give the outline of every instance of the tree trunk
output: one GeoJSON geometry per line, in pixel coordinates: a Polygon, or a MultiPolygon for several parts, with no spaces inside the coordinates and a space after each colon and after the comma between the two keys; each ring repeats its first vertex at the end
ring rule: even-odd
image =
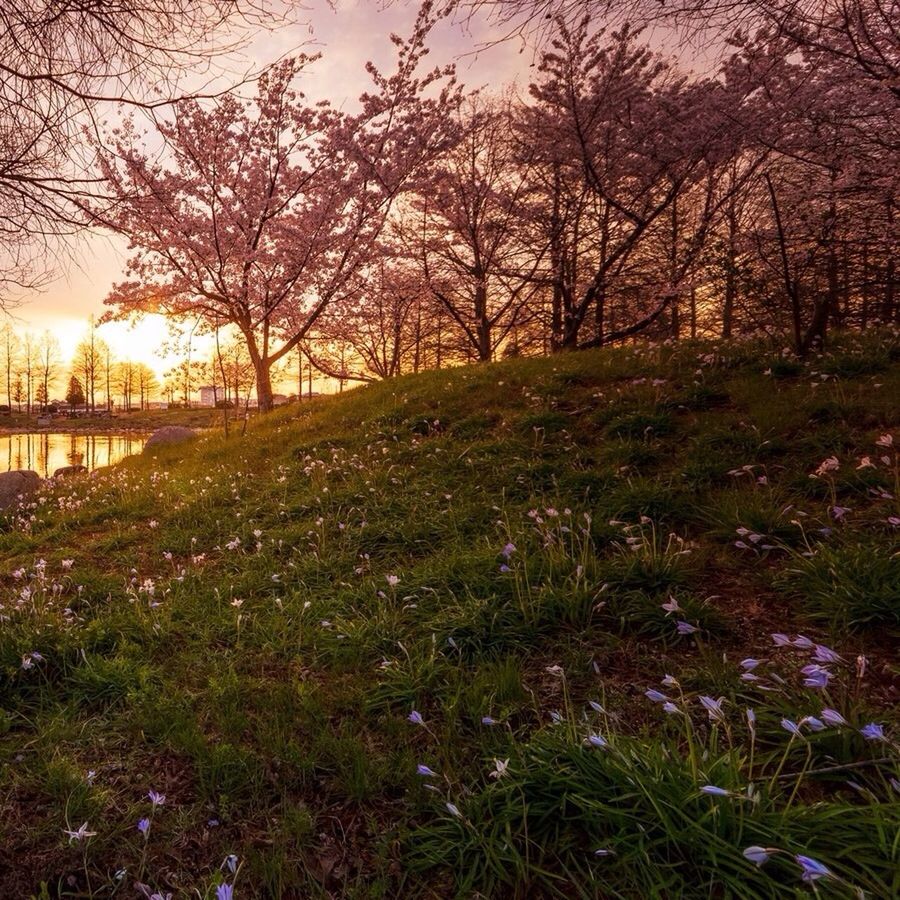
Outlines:
{"type": "Polygon", "coordinates": [[[732,337],[734,309],[736,294],[736,279],[732,261],[729,259],[726,273],[724,302],[722,316],[722,338],[727,340],[732,337]]]}
{"type": "Polygon", "coordinates": [[[551,348],[554,352],[562,346],[563,330],[563,294],[562,287],[558,279],[562,276],[557,276],[554,280],[551,299],[551,333],[550,338],[551,344],[551,348]]]}
{"type": "Polygon", "coordinates": [[[12,368],[11,345],[11,331],[7,330],[6,335],[7,339],[6,344],[6,385],[7,401],[11,411],[13,402],[12,393],[12,380],[11,376],[12,368]]]}
{"type": "Polygon", "coordinates": [[[413,372],[417,374],[420,370],[421,352],[421,334],[422,328],[421,305],[420,297],[416,302],[416,314],[415,337],[414,347],[413,372]]]}
{"type": "Polygon", "coordinates": [[[561,237],[560,210],[561,187],[560,166],[559,162],[554,162],[553,201],[550,228],[550,262],[553,279],[551,302],[551,331],[550,338],[551,348],[554,352],[562,345],[563,299],[563,284],[564,276],[563,250],[561,237]]]}
{"type": "Polygon", "coordinates": [[[595,303],[595,337],[602,346],[605,334],[605,317],[606,295],[604,290],[598,291],[595,303]]]}
{"type": "Polygon", "coordinates": [[[807,341],[810,336],[810,332],[804,337],[802,329],[802,321],[799,286],[796,279],[792,275],[787,248],[787,243],[775,190],[771,177],[768,173],[764,176],[767,184],[772,204],[776,227],[776,232],[781,259],[782,273],[786,293],[790,301],[795,350],[798,355],[805,356],[809,348],[807,341]]]}
{"type": "Polygon", "coordinates": [[[476,348],[479,361],[491,361],[491,324],[487,314],[487,290],[483,277],[479,277],[476,287],[475,298],[476,326],[476,332],[478,344],[476,348]]]}
{"type": "Polygon", "coordinates": [[[868,241],[864,239],[862,247],[861,276],[862,281],[861,292],[862,290],[861,302],[860,325],[861,329],[865,331],[868,325],[869,313],[870,287],[870,274],[868,250],[868,241]]]}
{"type": "MultiPolygon", "coordinates": [[[[270,412],[274,405],[270,371],[271,363],[266,355],[265,348],[261,353],[254,334],[251,330],[241,327],[241,331],[244,337],[250,359],[254,369],[258,404],[258,410],[262,413],[270,412]]],[[[248,390],[248,404],[249,402],[249,388],[248,390]]]]}
{"type": "Polygon", "coordinates": [[[814,347],[819,349],[824,348],[829,318],[829,294],[825,293],[818,298],[814,305],[812,318],[801,342],[799,356],[806,357],[814,347]]]}
{"type": "Polygon", "coordinates": [[[558,349],[567,350],[577,349],[579,345],[578,341],[579,337],[581,321],[574,311],[566,304],[563,322],[564,326],[561,340],[558,349]]]}
{"type": "Polygon", "coordinates": [[[697,334],[697,313],[696,288],[693,284],[690,289],[690,335],[692,340],[696,340],[697,334]]]}
{"type": "Polygon", "coordinates": [[[725,257],[725,289],[722,316],[722,338],[726,340],[732,338],[735,306],[737,295],[737,254],[736,247],[737,241],[738,217],[733,196],[726,213],[727,229],[727,247],[725,257]]]}
{"type": "Polygon", "coordinates": [[[274,407],[273,394],[271,383],[270,371],[268,361],[259,357],[254,362],[254,368],[256,375],[256,388],[258,400],[258,408],[261,413],[271,412],[274,407]]]}
{"type": "Polygon", "coordinates": [[[675,288],[678,281],[679,220],[677,196],[672,200],[671,211],[671,230],[670,234],[671,240],[669,267],[669,290],[674,294],[671,303],[670,333],[673,340],[679,340],[681,327],[680,302],[679,291],[675,288]]]}

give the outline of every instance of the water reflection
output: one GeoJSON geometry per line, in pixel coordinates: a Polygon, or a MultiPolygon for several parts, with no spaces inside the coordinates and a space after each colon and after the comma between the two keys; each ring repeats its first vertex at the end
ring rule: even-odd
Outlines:
{"type": "Polygon", "coordinates": [[[72,465],[82,465],[91,470],[116,463],[126,456],[140,452],[146,440],[144,436],[132,434],[86,433],[22,433],[0,435],[0,462],[5,461],[7,471],[19,469],[32,469],[43,477],[49,477],[56,469],[72,465]]]}

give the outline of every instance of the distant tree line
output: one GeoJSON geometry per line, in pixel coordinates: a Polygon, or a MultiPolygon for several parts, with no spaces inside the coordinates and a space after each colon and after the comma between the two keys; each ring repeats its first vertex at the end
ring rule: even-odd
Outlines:
{"type": "Polygon", "coordinates": [[[45,408],[61,374],[61,361],[58,340],[48,332],[39,335],[29,332],[19,335],[8,322],[0,331],[0,394],[5,395],[7,407],[30,413],[45,408]]]}
{"type": "Polygon", "coordinates": [[[95,322],[91,320],[84,338],[77,346],[70,362],[64,360],[56,337],[48,331],[36,336],[28,330],[18,331],[8,322],[0,331],[0,393],[10,408],[30,415],[45,411],[54,403],[74,409],[81,406],[92,412],[133,407],[139,404],[141,410],[159,391],[158,381],[151,367],[143,363],[116,359],[108,344],[97,332],[95,322]]]}
{"type": "MultiPolygon", "coordinates": [[[[49,332],[37,335],[28,330],[17,330],[9,322],[0,329],[0,395],[13,410],[30,414],[44,412],[52,402],[73,409],[85,409],[93,413],[100,411],[146,410],[153,403],[184,406],[195,405],[200,387],[211,389],[214,405],[236,407],[249,402],[255,383],[255,370],[244,343],[233,336],[217,340],[212,350],[205,349],[201,354],[181,346],[171,348],[185,357],[160,379],[149,365],[129,359],[118,359],[98,330],[97,321],[90,319],[83,339],[78,343],[70,361],[64,360],[56,337],[49,332]]],[[[279,382],[291,385],[297,384],[296,364],[298,353],[272,373],[279,382]]]]}

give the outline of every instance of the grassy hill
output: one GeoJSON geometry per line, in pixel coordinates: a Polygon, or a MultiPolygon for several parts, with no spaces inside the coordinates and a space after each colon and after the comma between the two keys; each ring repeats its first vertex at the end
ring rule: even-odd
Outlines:
{"type": "Polygon", "coordinates": [[[900,622],[900,342],[892,335],[842,339],[828,354],[801,364],[754,343],[608,350],[411,376],[289,408],[253,423],[246,437],[212,437],[123,464],[110,474],[52,487],[0,530],[0,897],[226,897],[297,897],[683,897],[896,896],[900,890],[897,645],[900,622]]]}

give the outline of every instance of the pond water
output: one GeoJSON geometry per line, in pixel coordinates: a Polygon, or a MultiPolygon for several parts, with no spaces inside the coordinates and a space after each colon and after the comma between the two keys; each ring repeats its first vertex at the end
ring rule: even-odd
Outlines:
{"type": "Polygon", "coordinates": [[[126,456],[141,452],[147,437],[136,434],[96,433],[40,433],[0,434],[0,471],[23,469],[33,470],[43,477],[50,477],[56,469],[71,465],[84,465],[90,470],[116,463],[126,456]]]}

